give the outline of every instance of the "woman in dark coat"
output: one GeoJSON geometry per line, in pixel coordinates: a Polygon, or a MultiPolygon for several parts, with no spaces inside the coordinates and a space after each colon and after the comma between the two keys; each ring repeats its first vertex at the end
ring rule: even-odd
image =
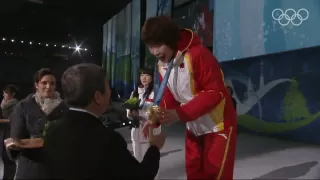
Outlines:
{"type": "MultiPolygon", "coordinates": [[[[56,79],[50,70],[51,69],[42,68],[35,75],[35,84],[36,92],[35,94],[31,94],[24,99],[17,105],[9,119],[11,124],[11,130],[10,137],[15,140],[25,139],[42,138],[45,125],[48,121],[61,119],[67,111],[67,106],[63,102],[59,94],[55,91],[56,87],[56,79]]],[[[7,147],[10,157],[17,160],[17,167],[15,179],[46,179],[46,174],[41,162],[42,158],[42,148],[31,148],[23,149],[19,148],[14,144],[7,147]]]]}
{"type": "Polygon", "coordinates": [[[11,114],[12,113],[14,108],[18,102],[18,99],[17,101],[16,97],[18,90],[18,88],[14,85],[10,84],[5,87],[3,91],[3,99],[1,103],[1,110],[2,118],[7,119],[8,119],[11,114]]]}
{"type": "MultiPolygon", "coordinates": [[[[8,138],[10,135],[10,130],[9,123],[3,122],[0,124],[1,148],[1,157],[4,165],[3,172],[3,179],[13,179],[15,174],[16,169],[16,165],[15,162],[10,159],[9,158],[6,152],[5,146],[4,143],[4,139],[8,138]]],[[[7,119],[8,119],[16,105],[17,105],[18,101],[16,98],[18,92],[18,88],[14,85],[11,84],[6,86],[3,90],[3,99],[1,102],[1,113],[0,118],[7,119]]]]}

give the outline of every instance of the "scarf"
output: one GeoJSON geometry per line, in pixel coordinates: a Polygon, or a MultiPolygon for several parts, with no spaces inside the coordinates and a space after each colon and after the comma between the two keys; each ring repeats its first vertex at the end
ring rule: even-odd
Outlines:
{"type": "Polygon", "coordinates": [[[13,105],[18,103],[18,100],[17,99],[13,99],[7,100],[3,99],[1,103],[1,109],[6,109],[12,106],[13,105]]]}
{"type": "Polygon", "coordinates": [[[45,98],[41,97],[39,93],[36,93],[34,96],[35,100],[39,106],[40,106],[42,111],[47,115],[49,115],[62,101],[62,100],[59,93],[57,92],[55,92],[55,95],[51,98],[45,98]]]}

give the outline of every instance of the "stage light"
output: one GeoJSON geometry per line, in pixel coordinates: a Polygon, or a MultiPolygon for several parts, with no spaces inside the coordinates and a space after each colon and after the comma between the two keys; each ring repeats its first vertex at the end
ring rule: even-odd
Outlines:
{"type": "MultiPolygon", "coordinates": [[[[79,54],[82,50],[87,51],[89,50],[86,48],[82,48],[80,43],[80,45],[75,44],[75,46],[67,46],[59,44],[39,43],[41,42],[33,41],[26,41],[27,44],[28,42],[31,46],[34,43],[40,45],[44,44],[47,47],[51,47],[51,46],[55,47],[59,47],[73,49],[76,51],[74,52],[79,52],[79,54]]],[[[1,37],[2,38],[0,40],[5,41],[9,40],[9,41],[13,43],[16,42],[24,43],[24,41],[23,40],[7,37],[1,37]]]]}

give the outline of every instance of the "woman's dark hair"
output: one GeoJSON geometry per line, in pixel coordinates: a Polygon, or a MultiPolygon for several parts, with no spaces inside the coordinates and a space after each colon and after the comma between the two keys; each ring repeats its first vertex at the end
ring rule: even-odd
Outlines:
{"type": "Polygon", "coordinates": [[[12,84],[10,84],[8,85],[2,90],[8,94],[12,95],[12,96],[16,97],[18,92],[18,87],[12,84]]]}
{"type": "Polygon", "coordinates": [[[140,88],[143,87],[140,79],[140,75],[143,74],[147,74],[151,76],[151,81],[146,90],[144,94],[144,97],[148,97],[151,93],[153,91],[154,85],[153,86],[154,71],[151,69],[147,68],[143,68],[139,70],[140,74],[139,72],[139,80],[135,89],[133,92],[133,97],[139,98],[137,97],[139,97],[138,90],[139,86],[140,88]]]}
{"type": "Polygon", "coordinates": [[[149,44],[164,44],[168,46],[173,49],[176,49],[176,46],[178,41],[180,37],[180,30],[178,26],[174,20],[171,17],[167,16],[155,16],[157,17],[152,17],[146,20],[141,30],[141,39],[144,43],[149,44]]]}
{"type": "Polygon", "coordinates": [[[51,75],[54,76],[52,72],[49,68],[42,68],[36,72],[34,76],[34,82],[39,83],[37,82],[41,81],[42,78],[47,75],[51,75]]]}

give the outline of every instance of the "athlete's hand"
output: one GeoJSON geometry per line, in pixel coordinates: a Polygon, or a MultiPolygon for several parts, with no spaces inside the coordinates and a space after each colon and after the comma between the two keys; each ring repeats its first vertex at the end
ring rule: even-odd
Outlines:
{"type": "Polygon", "coordinates": [[[180,121],[179,115],[177,114],[176,110],[172,110],[162,109],[159,113],[160,119],[160,123],[163,124],[172,124],[177,122],[180,121]]]}

